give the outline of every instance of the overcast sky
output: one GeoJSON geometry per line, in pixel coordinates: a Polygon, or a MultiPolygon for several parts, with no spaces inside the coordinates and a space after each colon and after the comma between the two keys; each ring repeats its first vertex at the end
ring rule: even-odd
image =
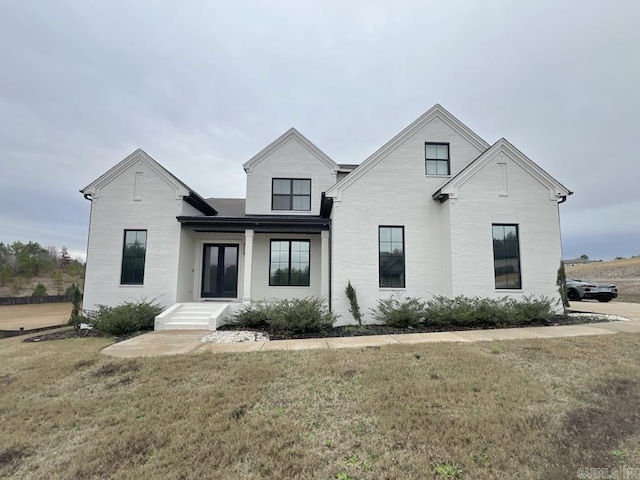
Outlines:
{"type": "Polygon", "coordinates": [[[244,197],[245,190],[243,163],[293,125],[338,163],[359,163],[437,102],[491,144],[503,136],[575,193],[560,207],[565,258],[586,254],[593,258],[640,255],[640,154],[636,144],[640,129],[640,4],[637,0],[593,1],[360,1],[338,0],[306,1],[68,1],[0,0],[0,241],[33,240],[45,245],[67,246],[74,255],[85,253],[90,205],[78,191],[139,147],[205,197],[244,197]]]}

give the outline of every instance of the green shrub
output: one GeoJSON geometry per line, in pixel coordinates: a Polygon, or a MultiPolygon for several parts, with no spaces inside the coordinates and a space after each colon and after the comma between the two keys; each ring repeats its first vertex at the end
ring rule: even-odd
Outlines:
{"type": "Polygon", "coordinates": [[[319,332],[331,326],[336,321],[336,316],[329,311],[326,299],[315,297],[308,297],[283,300],[279,301],[273,305],[272,315],[269,320],[270,330],[275,333],[298,333],[319,332]]]}
{"type": "Polygon", "coordinates": [[[164,308],[154,302],[148,302],[143,300],[138,302],[129,302],[113,307],[103,305],[99,305],[97,310],[87,312],[87,322],[91,324],[95,329],[104,334],[117,336],[126,335],[140,331],[153,330],[155,318],[164,308]]]}
{"type": "Polygon", "coordinates": [[[349,311],[360,326],[362,325],[362,316],[358,302],[356,293],[355,289],[352,285],[349,280],[347,285],[345,289],[345,293],[350,303],[349,311]]]}
{"type": "Polygon", "coordinates": [[[230,324],[250,328],[268,328],[272,333],[287,334],[318,332],[331,326],[337,317],[329,311],[326,300],[318,297],[306,297],[308,298],[278,300],[271,303],[263,302],[256,302],[245,306],[231,318],[230,324]]]}
{"type": "Polygon", "coordinates": [[[32,295],[33,297],[42,296],[46,296],[48,295],[46,286],[41,283],[39,283],[33,288],[32,295]]]}
{"type": "Polygon", "coordinates": [[[379,322],[391,327],[404,328],[411,326],[413,327],[424,321],[425,317],[424,310],[426,304],[417,298],[407,297],[403,299],[392,296],[386,299],[379,299],[377,309],[372,309],[374,319],[379,322]]]}
{"type": "Polygon", "coordinates": [[[242,327],[251,328],[268,328],[271,314],[272,316],[273,305],[263,301],[258,301],[246,305],[232,316],[229,321],[229,324],[242,327]]]}
{"type": "Polygon", "coordinates": [[[474,297],[460,296],[453,298],[437,296],[427,302],[424,311],[426,324],[441,326],[472,327],[500,327],[521,325],[531,323],[537,320],[547,320],[553,315],[554,301],[544,296],[537,297],[530,295],[519,300],[509,297],[503,297],[495,299],[483,297],[474,297]]]}

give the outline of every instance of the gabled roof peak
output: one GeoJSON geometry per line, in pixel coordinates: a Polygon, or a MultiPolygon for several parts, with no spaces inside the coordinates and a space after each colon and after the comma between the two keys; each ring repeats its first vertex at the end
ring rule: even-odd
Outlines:
{"type": "Polygon", "coordinates": [[[272,153],[283,145],[292,138],[294,138],[329,168],[338,171],[340,167],[334,161],[295,128],[293,126],[283,134],[245,163],[244,163],[243,167],[246,172],[249,172],[257,165],[272,153]]]}

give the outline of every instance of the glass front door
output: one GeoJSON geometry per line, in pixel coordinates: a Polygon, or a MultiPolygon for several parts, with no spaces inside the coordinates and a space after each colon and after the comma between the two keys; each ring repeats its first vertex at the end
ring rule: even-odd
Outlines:
{"type": "Polygon", "coordinates": [[[201,291],[201,296],[213,298],[218,297],[224,297],[237,298],[238,263],[238,256],[239,246],[227,244],[205,244],[203,252],[202,284],[201,291]]]}

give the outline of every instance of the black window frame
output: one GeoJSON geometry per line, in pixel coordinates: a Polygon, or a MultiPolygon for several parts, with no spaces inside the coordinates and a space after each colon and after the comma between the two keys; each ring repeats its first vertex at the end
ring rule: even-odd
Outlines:
{"type": "Polygon", "coordinates": [[[432,176],[450,176],[451,174],[450,142],[425,142],[425,175],[432,176]],[[429,162],[443,162],[443,159],[431,158],[427,157],[427,146],[447,146],[447,157],[446,161],[447,167],[447,174],[432,173],[428,173],[428,168],[427,166],[429,162]]]}
{"type": "Polygon", "coordinates": [[[275,178],[272,178],[271,201],[271,211],[311,211],[311,202],[312,182],[312,178],[294,178],[279,177],[275,178]],[[309,181],[309,194],[295,194],[293,191],[293,181],[309,181]],[[277,194],[274,191],[275,181],[289,181],[290,183],[289,194],[277,194]],[[294,197],[308,197],[308,201],[309,209],[293,209],[294,197]],[[288,208],[275,208],[274,201],[276,195],[279,197],[288,197],[288,208]]]}
{"type": "Polygon", "coordinates": [[[505,223],[492,223],[491,234],[493,255],[494,277],[495,290],[522,290],[522,278],[520,242],[519,224],[505,223]],[[512,257],[507,257],[507,250],[506,237],[503,232],[504,252],[504,273],[507,277],[506,286],[498,286],[498,280],[497,261],[500,260],[496,258],[496,241],[494,233],[495,227],[511,227],[515,228],[516,242],[515,240],[517,259],[517,272],[509,272],[508,269],[507,260],[512,257]],[[515,276],[514,282],[510,282],[510,276],[515,276]]]}
{"type": "Polygon", "coordinates": [[[311,269],[311,239],[304,239],[272,238],[269,243],[269,269],[268,273],[269,277],[269,286],[278,287],[310,287],[311,269]],[[292,243],[296,242],[304,243],[308,244],[308,250],[309,254],[308,263],[307,284],[292,284],[292,271],[291,267],[292,259],[292,243]],[[288,262],[287,266],[288,270],[287,277],[287,284],[275,283],[272,282],[272,278],[271,269],[273,261],[273,250],[272,246],[274,242],[286,242],[289,244],[288,251],[288,262]]]}
{"type": "MultiPolygon", "coordinates": [[[[146,255],[148,239],[148,231],[145,229],[125,229],[123,236],[123,244],[121,264],[121,272],[120,285],[128,286],[129,285],[144,285],[145,270],[146,264],[146,255]],[[142,264],[142,268],[137,268],[133,266],[126,265],[130,262],[136,263],[134,262],[140,259],[140,256],[132,255],[127,256],[127,234],[130,232],[144,232],[145,236],[144,245],[144,250],[141,256],[142,264]],[[128,281],[129,273],[133,272],[133,279],[128,281]],[[139,281],[137,280],[135,272],[138,271],[140,275],[139,281]]],[[[137,234],[134,242],[134,246],[137,241],[137,234]]]]}
{"type": "MultiPolygon", "coordinates": [[[[405,239],[405,227],[402,225],[378,225],[378,243],[379,277],[379,288],[406,288],[406,262],[405,239]],[[382,228],[396,228],[401,229],[402,235],[402,270],[401,285],[383,285],[382,269],[381,232],[382,228]]],[[[392,239],[390,243],[394,243],[392,239]]]]}

